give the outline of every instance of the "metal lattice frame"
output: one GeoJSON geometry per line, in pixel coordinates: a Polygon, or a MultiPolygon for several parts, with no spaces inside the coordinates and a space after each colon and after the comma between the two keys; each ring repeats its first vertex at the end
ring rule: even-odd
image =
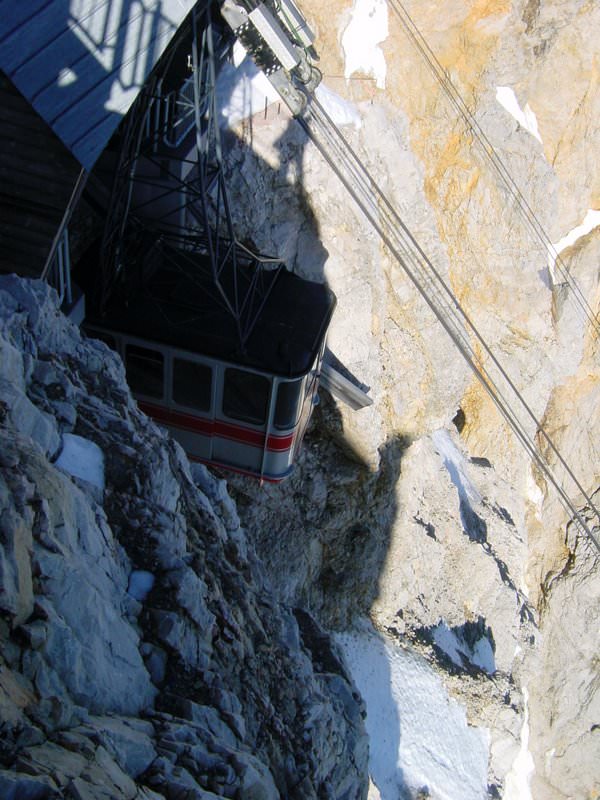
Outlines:
{"type": "Polygon", "coordinates": [[[153,259],[151,251],[158,249],[163,260],[176,248],[178,256],[172,263],[178,270],[186,263],[187,275],[205,287],[207,302],[220,305],[234,320],[242,351],[259,317],[282,264],[276,259],[258,257],[237,241],[233,225],[224,165],[216,92],[218,68],[230,46],[212,22],[213,7],[209,4],[201,10],[194,9],[191,22],[191,74],[175,91],[162,92],[163,77],[154,77],[136,102],[121,133],[121,147],[113,187],[111,204],[102,244],[100,306],[102,310],[118,284],[128,285],[132,271],[138,279],[153,259]],[[152,224],[148,224],[149,205],[168,198],[176,204],[163,219],[152,218],[152,224]],[[139,165],[141,159],[163,172],[161,183],[140,175],[139,165]],[[160,192],[144,202],[134,203],[136,184],[160,192]],[[187,137],[194,142],[191,152],[181,155],[180,145],[187,137]],[[182,222],[173,224],[174,207],[182,222]]]}

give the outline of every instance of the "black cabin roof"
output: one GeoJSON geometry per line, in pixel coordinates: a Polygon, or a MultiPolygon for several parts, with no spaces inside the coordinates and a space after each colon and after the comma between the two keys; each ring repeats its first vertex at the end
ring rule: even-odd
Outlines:
{"type": "MultiPolygon", "coordinates": [[[[256,292],[247,294],[247,307],[255,321],[242,350],[235,319],[223,306],[211,277],[206,256],[171,249],[150,278],[132,291],[131,287],[124,293],[116,293],[102,317],[88,317],[88,322],[123,333],[285,377],[297,377],[307,372],[312,365],[324,338],[335,306],[335,295],[326,285],[304,279],[283,268],[275,271],[249,264],[246,271],[246,286],[239,287],[242,297],[253,275],[258,279],[256,292]]],[[[233,296],[229,285],[227,295],[233,296]]]]}

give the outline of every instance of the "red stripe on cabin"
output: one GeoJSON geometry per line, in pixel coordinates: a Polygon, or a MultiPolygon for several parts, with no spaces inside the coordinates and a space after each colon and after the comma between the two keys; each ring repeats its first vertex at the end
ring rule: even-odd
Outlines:
{"type": "Polygon", "coordinates": [[[283,481],[292,472],[292,467],[289,467],[286,472],[279,476],[275,476],[267,474],[261,474],[257,471],[252,471],[223,462],[206,459],[204,459],[188,454],[189,460],[196,462],[230,471],[263,481],[270,483],[277,484],[283,481]]]}
{"type": "MultiPolygon", "coordinates": [[[[212,420],[182,412],[171,410],[155,404],[139,400],[138,404],[140,409],[159,422],[167,425],[207,436],[217,436],[246,444],[263,449],[265,441],[265,433],[218,420],[212,420]]],[[[294,433],[283,435],[276,435],[270,434],[267,439],[267,450],[274,452],[286,452],[293,446],[294,433]]]]}

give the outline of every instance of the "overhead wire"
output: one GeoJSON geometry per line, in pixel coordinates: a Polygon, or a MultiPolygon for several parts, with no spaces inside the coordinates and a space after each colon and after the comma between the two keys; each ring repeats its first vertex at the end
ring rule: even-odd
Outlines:
{"type": "Polygon", "coordinates": [[[557,493],[560,501],[579,529],[600,552],[600,541],[568,495],[550,463],[540,450],[510,402],[516,398],[536,432],[554,455],[594,516],[600,521],[600,513],[521,393],[498,360],[465,310],[461,305],[439,271],[427,256],[382,190],[369,173],[359,157],[316,98],[311,96],[302,115],[298,117],[299,122],[348,191],[451,338],[455,345],[525,449],[557,493]],[[477,353],[472,339],[478,344],[487,358],[486,364],[477,353]]]}
{"type": "MultiPolygon", "coordinates": [[[[439,270],[427,256],[378,184],[374,181],[361,160],[316,98],[306,87],[297,87],[305,94],[307,102],[303,111],[296,115],[299,122],[363,212],[391,254],[409,278],[446,331],[519,441],[546,479],[555,489],[559,499],[579,531],[600,551],[600,542],[596,534],[600,513],[533,411],[454,294],[439,270]],[[596,524],[591,527],[570,497],[556,473],[558,464],[570,482],[570,491],[579,491],[578,500],[595,516],[596,524]],[[538,436],[547,454],[536,443],[534,436],[538,436]],[[515,398],[520,410],[515,410],[515,398]]],[[[527,221],[552,257],[595,330],[599,327],[598,320],[543,229],[541,224],[481,128],[456,90],[399,0],[388,0],[410,38],[424,57],[454,107],[463,119],[522,211],[527,221]]]]}
{"type": "Polygon", "coordinates": [[[597,335],[600,331],[600,320],[589,304],[579,285],[569,270],[534,211],[489,139],[425,39],[412,18],[400,0],[387,0],[389,6],[396,15],[409,39],[417,49],[443,90],[451,104],[474,136],[475,140],[480,146],[488,160],[517,204],[530,228],[545,248],[563,282],[569,286],[573,297],[597,335]]]}

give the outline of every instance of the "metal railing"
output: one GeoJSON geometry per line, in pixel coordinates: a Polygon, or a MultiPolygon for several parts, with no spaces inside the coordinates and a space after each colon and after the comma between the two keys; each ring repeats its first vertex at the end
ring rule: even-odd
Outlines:
{"type": "Polygon", "coordinates": [[[57,244],[56,249],[48,270],[43,277],[58,293],[61,304],[70,307],[73,301],[70,272],[70,254],[68,228],[64,228],[57,244]]]}
{"type": "Polygon", "coordinates": [[[56,233],[42,272],[41,277],[58,292],[61,303],[70,306],[73,301],[70,271],[70,254],[68,228],[73,212],[80,199],[87,180],[87,172],[82,167],[58,229],[56,233]]]}

